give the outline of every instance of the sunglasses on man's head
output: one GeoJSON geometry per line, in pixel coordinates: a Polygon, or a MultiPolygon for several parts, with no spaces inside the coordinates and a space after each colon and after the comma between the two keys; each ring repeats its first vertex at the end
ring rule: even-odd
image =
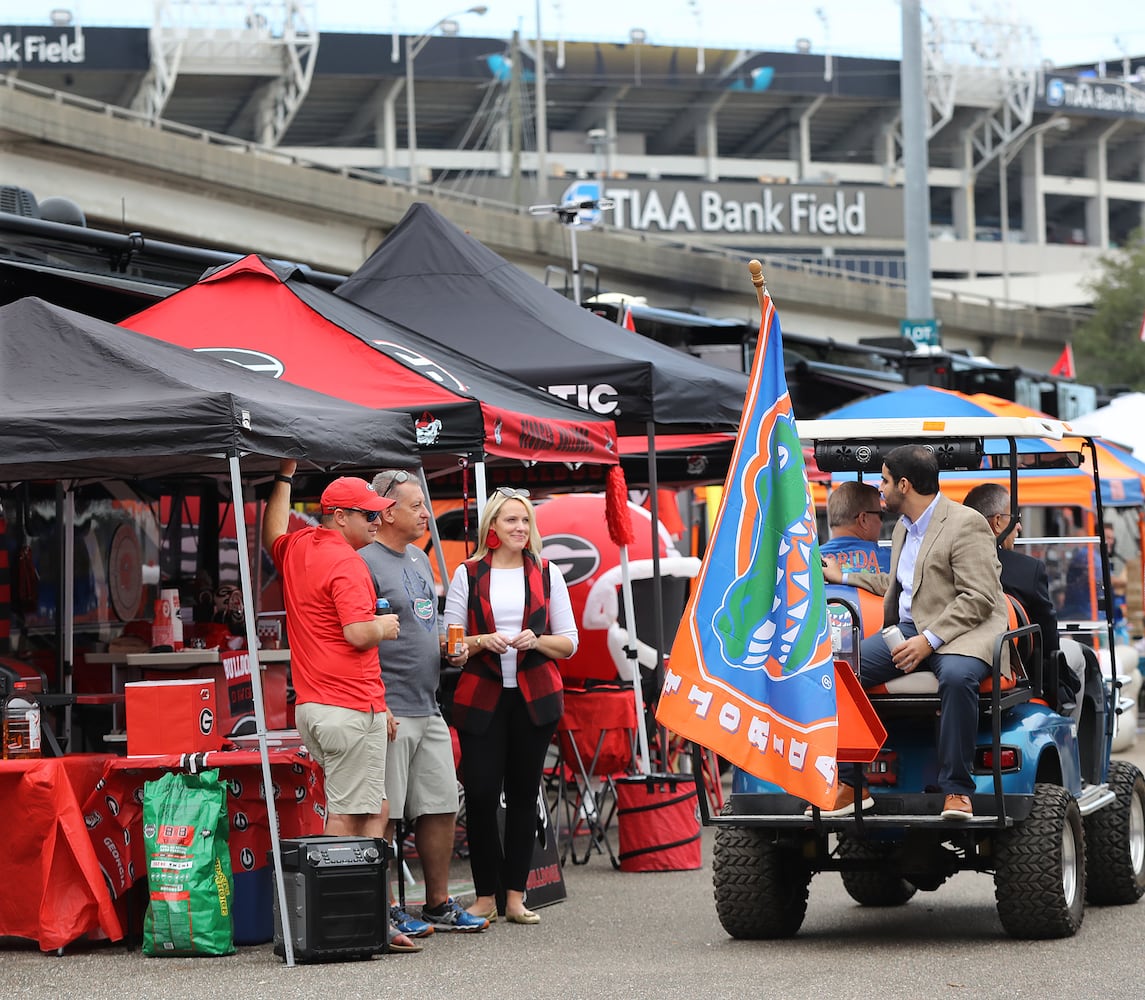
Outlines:
{"type": "Polygon", "coordinates": [[[393,474],[381,495],[382,498],[387,497],[395,484],[401,484],[410,480],[412,476],[409,472],[403,471],[398,471],[393,474]]]}
{"type": "Polygon", "coordinates": [[[495,492],[507,498],[530,498],[530,490],[503,486],[495,488],[495,492]]]}

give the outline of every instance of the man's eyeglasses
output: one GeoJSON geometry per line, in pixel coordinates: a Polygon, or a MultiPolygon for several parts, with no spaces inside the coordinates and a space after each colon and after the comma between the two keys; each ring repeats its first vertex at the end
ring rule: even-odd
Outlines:
{"type": "Polygon", "coordinates": [[[495,489],[495,492],[507,498],[530,498],[530,491],[527,489],[502,486],[495,489]]]}
{"type": "Polygon", "coordinates": [[[395,484],[401,484],[410,480],[412,476],[409,472],[403,471],[398,471],[393,474],[381,495],[382,498],[386,498],[393,488],[395,484]]]}
{"type": "Polygon", "coordinates": [[[881,518],[884,512],[880,509],[876,510],[866,510],[861,512],[861,513],[879,517],[881,518]]]}
{"type": "Polygon", "coordinates": [[[379,517],[381,512],[374,510],[369,511],[357,508],[334,508],[337,509],[341,509],[348,513],[360,513],[364,515],[367,522],[372,523],[376,521],[379,517]]]}

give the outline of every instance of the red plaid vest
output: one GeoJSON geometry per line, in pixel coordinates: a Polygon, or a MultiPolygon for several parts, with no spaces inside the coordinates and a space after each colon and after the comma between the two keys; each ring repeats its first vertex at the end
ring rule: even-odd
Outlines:
{"type": "MultiPolygon", "coordinates": [[[[499,654],[483,651],[470,656],[463,670],[454,694],[452,721],[459,730],[478,735],[488,728],[503,689],[499,654]]],[[[550,724],[563,714],[563,687],[560,672],[554,661],[535,650],[518,655],[517,681],[533,724],[539,726],[550,724]]],[[[467,634],[472,635],[496,631],[490,602],[491,556],[487,555],[483,560],[465,562],[469,580],[469,593],[467,634]]],[[[523,628],[531,628],[537,636],[548,632],[549,573],[546,563],[526,554],[523,570],[525,577],[525,607],[523,628]]]]}

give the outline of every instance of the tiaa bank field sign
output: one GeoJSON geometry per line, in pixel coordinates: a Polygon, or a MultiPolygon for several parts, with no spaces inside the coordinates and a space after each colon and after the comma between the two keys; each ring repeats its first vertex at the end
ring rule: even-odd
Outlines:
{"type": "Polygon", "coordinates": [[[604,181],[603,194],[615,204],[611,212],[605,213],[606,221],[623,229],[668,233],[750,234],[797,237],[903,238],[902,189],[866,186],[812,186],[680,183],[674,184],[604,181]]]}
{"type": "MultiPolygon", "coordinates": [[[[678,235],[741,235],[845,243],[848,239],[900,241],[904,238],[903,189],[876,185],[801,185],[724,182],[587,179],[570,183],[561,200],[606,199],[612,206],[599,212],[602,221],[619,229],[678,235]]],[[[489,177],[478,184],[481,194],[505,201],[513,200],[507,180],[489,177]]]]}
{"type": "Polygon", "coordinates": [[[67,65],[72,67],[86,62],[85,40],[81,27],[42,29],[14,27],[0,29],[0,68],[35,68],[67,65]]]}

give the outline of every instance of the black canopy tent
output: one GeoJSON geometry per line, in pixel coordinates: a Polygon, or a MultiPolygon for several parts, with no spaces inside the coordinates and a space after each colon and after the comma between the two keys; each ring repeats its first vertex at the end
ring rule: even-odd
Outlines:
{"type": "Polygon", "coordinates": [[[650,422],[658,431],[736,430],[748,384],[746,374],[712,365],[602,319],[539,282],[454,225],[425,203],[415,203],[372,255],[334,293],[446,345],[489,363],[525,382],[544,387],[591,410],[612,417],[621,433],[642,435],[650,422]]]}
{"type": "MultiPolygon", "coordinates": [[[[184,475],[204,475],[229,479],[238,538],[246,537],[242,474],[274,472],[281,457],[296,458],[302,467],[325,470],[417,464],[413,425],[408,415],[369,409],[266,378],[31,297],[0,308],[0,482],[52,479],[65,482],[64,537],[69,540],[71,490],[77,480],[127,480],[184,475]]],[[[272,788],[260,672],[251,567],[246,545],[237,546],[257,728],[265,788],[272,788]]],[[[275,803],[266,796],[280,909],[287,916],[275,803]]],[[[69,686],[73,654],[69,621],[61,651],[61,678],[69,686]]],[[[295,961],[289,932],[284,935],[288,965],[295,961]]],[[[61,611],[66,621],[71,609],[69,585],[61,611]]]]}
{"type": "MultiPolygon", "coordinates": [[[[656,433],[737,430],[749,381],[745,373],[715,366],[602,319],[539,282],[454,225],[425,203],[415,203],[370,257],[334,292],[383,316],[595,412],[612,417],[620,434],[646,434],[648,443],[648,476],[652,513],[654,579],[659,579],[656,433]]],[[[654,620],[659,635],[665,635],[661,594],[655,590],[654,620]]],[[[662,651],[658,651],[658,672],[662,672],[662,651]]]]}
{"type": "Polygon", "coordinates": [[[280,457],[291,457],[314,469],[418,464],[410,416],[366,408],[296,386],[272,380],[232,365],[30,297],[0,308],[0,482],[36,479],[151,479],[180,474],[226,475],[229,455],[243,456],[243,472],[274,471],[280,457]]]}

